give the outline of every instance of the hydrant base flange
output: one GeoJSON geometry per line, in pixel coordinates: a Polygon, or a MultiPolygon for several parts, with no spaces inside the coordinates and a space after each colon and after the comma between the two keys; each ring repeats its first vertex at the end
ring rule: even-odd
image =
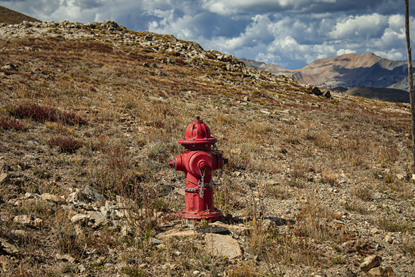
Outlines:
{"type": "Polygon", "coordinates": [[[223,214],[221,211],[215,208],[214,210],[205,211],[193,212],[188,212],[184,210],[181,210],[177,212],[177,216],[182,218],[196,220],[216,221],[220,220],[222,218],[223,214]]]}

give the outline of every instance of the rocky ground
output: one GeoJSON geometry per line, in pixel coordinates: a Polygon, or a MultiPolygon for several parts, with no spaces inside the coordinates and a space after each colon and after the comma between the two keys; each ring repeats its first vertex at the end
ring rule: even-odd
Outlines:
{"type": "Polygon", "coordinates": [[[248,276],[414,276],[414,184],[412,179],[410,107],[406,104],[396,104],[350,96],[298,84],[290,78],[248,68],[236,58],[213,50],[205,51],[197,43],[179,40],[169,35],[130,31],[112,21],[85,24],[63,21],[0,25],[0,146],[1,186],[0,269],[4,276],[248,276]],[[184,208],[184,191],[180,188],[167,162],[184,151],[177,141],[195,116],[200,116],[218,140],[217,147],[229,161],[215,190],[215,205],[227,215],[218,222],[193,222],[175,218],[177,210],[184,208]]]}

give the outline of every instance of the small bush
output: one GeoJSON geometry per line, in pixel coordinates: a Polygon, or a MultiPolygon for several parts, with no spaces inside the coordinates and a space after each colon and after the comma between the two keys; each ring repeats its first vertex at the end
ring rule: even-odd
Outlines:
{"type": "Polygon", "coordinates": [[[64,232],[63,232],[59,234],[59,239],[58,237],[57,243],[62,253],[69,254],[77,259],[82,258],[83,254],[83,246],[80,241],[76,236],[74,233],[64,232]]]}
{"type": "Polygon", "coordinates": [[[79,141],[75,140],[71,138],[57,137],[58,138],[53,138],[48,141],[47,144],[50,146],[58,146],[61,152],[74,153],[75,151],[83,146],[83,143],[79,141]]]}
{"type": "Polygon", "coordinates": [[[16,130],[17,131],[23,131],[27,128],[23,124],[14,119],[8,118],[10,117],[0,118],[0,127],[7,130],[12,128],[16,130]]]}
{"type": "Polygon", "coordinates": [[[406,255],[407,253],[415,257],[415,244],[414,240],[409,238],[404,238],[406,239],[403,239],[402,248],[402,250],[406,255]]]}
{"type": "Polygon", "coordinates": [[[187,65],[187,64],[184,60],[180,58],[176,58],[175,60],[175,64],[183,66],[187,65]]]}
{"type": "Polygon", "coordinates": [[[46,106],[42,106],[32,103],[28,103],[26,104],[22,104],[16,107],[11,108],[9,111],[10,115],[20,118],[29,118],[38,122],[44,123],[46,121],[59,122],[70,125],[79,124],[87,124],[86,120],[79,116],[74,113],[63,112],[55,108],[46,106]]]}
{"type": "Polygon", "coordinates": [[[354,194],[359,198],[364,201],[368,202],[373,200],[373,195],[374,191],[371,189],[365,186],[358,186],[354,188],[354,194]]]}
{"type": "Polygon", "coordinates": [[[389,214],[388,215],[381,218],[377,220],[379,227],[389,232],[405,232],[409,230],[410,228],[407,223],[400,220],[396,216],[389,214]]]}

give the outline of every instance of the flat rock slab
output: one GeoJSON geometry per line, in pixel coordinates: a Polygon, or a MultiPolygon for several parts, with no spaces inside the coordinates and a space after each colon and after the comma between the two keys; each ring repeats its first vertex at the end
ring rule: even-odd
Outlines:
{"type": "Polygon", "coordinates": [[[161,240],[167,240],[174,237],[184,238],[185,237],[192,238],[196,238],[200,237],[200,234],[193,230],[177,231],[179,230],[172,229],[174,230],[170,230],[159,234],[155,237],[161,240]]]}
{"type": "Polygon", "coordinates": [[[237,258],[242,256],[242,251],[237,241],[228,235],[223,235],[208,233],[205,237],[206,245],[205,250],[211,254],[217,256],[225,256],[231,259],[237,258]]]}
{"type": "Polygon", "coordinates": [[[229,231],[233,232],[237,232],[244,235],[248,235],[251,229],[250,228],[236,225],[230,225],[223,223],[219,221],[217,222],[211,223],[210,226],[224,227],[228,229],[229,231]]]}
{"type": "Polygon", "coordinates": [[[209,233],[222,234],[229,234],[230,232],[228,228],[224,227],[212,226],[207,227],[197,228],[196,231],[203,234],[209,233]]]}

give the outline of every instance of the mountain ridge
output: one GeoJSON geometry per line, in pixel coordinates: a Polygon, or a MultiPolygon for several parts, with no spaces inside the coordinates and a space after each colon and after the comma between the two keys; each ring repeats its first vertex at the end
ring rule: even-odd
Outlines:
{"type": "Polygon", "coordinates": [[[262,70],[266,70],[278,75],[293,75],[294,79],[300,83],[326,87],[345,87],[349,88],[357,86],[377,87],[392,88],[406,90],[408,89],[406,80],[408,72],[406,61],[394,61],[383,58],[371,53],[363,54],[347,54],[315,61],[299,69],[293,70],[288,70],[275,65],[270,65],[260,62],[253,62],[244,58],[240,59],[250,66],[262,70]]]}
{"type": "Polygon", "coordinates": [[[12,10],[2,6],[0,6],[0,23],[14,24],[18,24],[24,21],[39,22],[41,21],[37,19],[26,15],[22,13],[12,10]]]}

